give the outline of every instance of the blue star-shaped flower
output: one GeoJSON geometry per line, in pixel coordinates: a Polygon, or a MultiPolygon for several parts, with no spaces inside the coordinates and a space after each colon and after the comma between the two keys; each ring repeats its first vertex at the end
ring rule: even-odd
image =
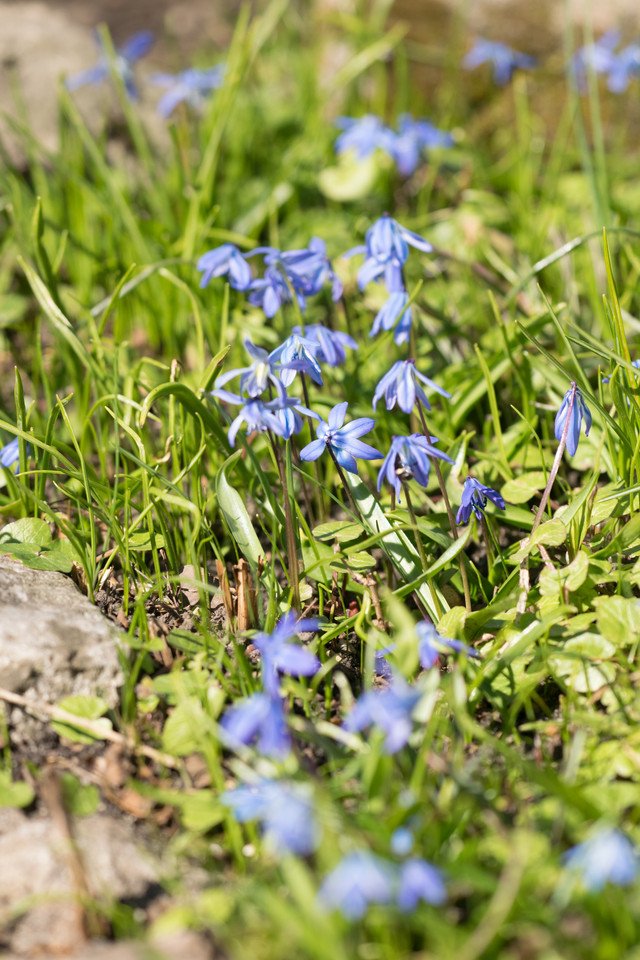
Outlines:
{"type": "Polygon", "coordinates": [[[508,83],[516,69],[533,69],[537,63],[535,58],[517,51],[505,44],[488,40],[484,38],[478,38],[473,47],[463,59],[462,66],[469,71],[485,63],[493,64],[493,77],[496,84],[503,86],[508,83]]]}
{"type": "Polygon", "coordinates": [[[456,652],[463,652],[470,657],[478,657],[477,652],[461,641],[442,636],[438,633],[432,623],[422,621],[416,625],[415,631],[418,638],[418,652],[420,663],[423,669],[431,669],[437,662],[443,647],[456,652]]]}
{"type": "Polygon", "coordinates": [[[636,879],[640,863],[637,854],[629,839],[619,830],[606,826],[599,829],[583,842],[573,847],[565,854],[564,861],[567,869],[578,872],[585,887],[590,891],[596,893],[603,889],[608,882],[620,886],[628,886],[636,879]]]}
{"type": "Polygon", "coordinates": [[[379,492],[385,479],[394,488],[396,496],[399,502],[402,489],[402,480],[415,479],[420,486],[427,487],[431,465],[429,457],[436,457],[449,463],[454,463],[448,455],[434,447],[432,443],[437,442],[437,438],[431,436],[431,443],[423,434],[415,433],[408,436],[394,436],[389,450],[379,470],[377,486],[379,492]]]}
{"type": "Polygon", "coordinates": [[[264,755],[281,758],[289,753],[291,746],[291,740],[287,726],[283,703],[279,696],[274,697],[265,692],[258,692],[236,703],[223,715],[220,724],[225,739],[232,750],[241,745],[246,746],[257,740],[258,751],[264,755]]]}
{"type": "Polygon", "coordinates": [[[237,821],[243,823],[257,820],[261,822],[267,844],[280,853],[290,853],[306,857],[318,847],[320,833],[307,787],[299,784],[262,779],[256,783],[225,791],[220,798],[223,804],[231,808],[237,821]]]}
{"type": "Polygon", "coordinates": [[[392,142],[390,152],[396,163],[400,175],[406,177],[411,176],[415,171],[424,152],[436,148],[447,148],[452,146],[454,142],[452,134],[441,130],[426,120],[415,120],[408,114],[402,114],[399,118],[399,132],[395,134],[392,142]]]}
{"type": "Polygon", "coordinates": [[[355,920],[364,916],[369,905],[373,903],[388,903],[392,901],[396,876],[396,872],[393,865],[368,851],[360,850],[346,855],[324,879],[318,895],[318,904],[326,910],[339,910],[347,920],[355,920]]]}
{"type": "Polygon", "coordinates": [[[387,754],[394,754],[407,744],[413,728],[412,714],[421,697],[421,692],[410,686],[399,676],[395,676],[387,687],[368,691],[361,695],[350,714],[346,718],[343,725],[348,732],[358,732],[370,726],[378,727],[385,735],[384,749],[387,754]]]}
{"type": "Polygon", "coordinates": [[[316,428],[317,439],[305,446],[300,452],[300,459],[304,461],[313,461],[318,459],[329,446],[339,464],[346,471],[358,474],[356,459],[377,459],[383,456],[381,452],[360,440],[358,438],[371,431],[376,422],[371,418],[359,418],[344,426],[344,421],[348,405],[346,401],[333,407],[329,413],[327,423],[321,420],[316,428]]]}
{"type": "Polygon", "coordinates": [[[253,637],[252,642],[260,650],[262,657],[262,666],[263,684],[266,691],[274,696],[278,694],[278,673],[282,672],[295,676],[312,676],[320,667],[320,662],[316,656],[308,650],[291,642],[294,637],[302,633],[313,632],[319,629],[319,620],[308,618],[298,620],[294,611],[288,611],[281,619],[271,634],[261,632],[253,637]]]}
{"type": "Polygon", "coordinates": [[[397,361],[378,383],[375,389],[372,406],[374,410],[380,398],[384,395],[387,410],[392,409],[397,403],[401,410],[408,414],[412,412],[417,399],[427,410],[431,409],[429,401],[421,385],[424,384],[432,388],[445,398],[450,398],[450,394],[416,369],[415,360],[397,361]]]}
{"type": "Polygon", "coordinates": [[[259,397],[266,389],[270,383],[280,396],[284,395],[284,385],[275,371],[279,365],[276,361],[272,360],[267,351],[254,345],[248,337],[244,342],[244,347],[253,361],[250,366],[229,371],[219,376],[215,382],[216,389],[221,388],[232,379],[240,375],[240,392],[252,398],[259,397]]]}
{"type": "Polygon", "coordinates": [[[379,148],[389,152],[393,141],[394,133],[375,115],[368,114],[360,118],[338,117],[334,124],[345,131],[336,138],[335,149],[338,154],[342,154],[348,150],[353,149],[359,159],[364,159],[379,148]]]}
{"type": "Polygon", "coordinates": [[[477,519],[481,520],[489,498],[499,509],[505,510],[505,502],[501,494],[472,477],[468,476],[464,483],[460,506],[456,518],[456,523],[459,524],[468,522],[473,511],[477,519]]]}
{"type": "Polygon", "coordinates": [[[169,88],[158,102],[157,111],[160,116],[168,118],[173,111],[182,101],[197,109],[203,105],[207,96],[214,90],[220,88],[223,82],[226,67],[222,64],[206,69],[199,69],[191,68],[177,74],[158,73],[151,77],[150,81],[153,85],[169,88]]]}
{"type": "MultiPolygon", "coordinates": [[[[319,348],[316,352],[315,357],[318,362],[326,364],[331,367],[338,366],[344,363],[346,359],[345,349],[358,349],[358,344],[352,337],[345,333],[332,330],[320,324],[305,326],[305,336],[307,340],[318,344],[319,348]]],[[[293,334],[301,335],[300,327],[293,327],[293,334]]]]}
{"type": "Polygon", "coordinates": [[[225,243],[219,247],[212,249],[201,256],[197,264],[197,270],[204,272],[200,282],[200,288],[206,287],[212,278],[228,275],[230,286],[235,289],[242,291],[246,290],[250,287],[252,280],[250,267],[236,246],[230,243],[225,243]]]}
{"type": "MultiPolygon", "coordinates": [[[[154,41],[154,36],[151,31],[145,30],[132,35],[121,47],[116,49],[115,67],[125,86],[128,96],[134,100],[138,99],[138,92],[134,82],[132,65],[147,53],[154,41]]],[[[88,84],[97,85],[109,77],[109,65],[100,36],[95,36],[101,52],[99,62],[93,67],[71,76],[66,80],[65,85],[70,92],[88,84]]]]}
{"type": "Polygon", "coordinates": [[[554,430],[555,437],[560,443],[561,437],[566,436],[566,448],[570,456],[575,455],[578,446],[581,426],[584,418],[585,428],[585,435],[588,436],[592,423],[592,417],[581,392],[573,381],[570,387],[565,394],[555,419],[554,430]]]}

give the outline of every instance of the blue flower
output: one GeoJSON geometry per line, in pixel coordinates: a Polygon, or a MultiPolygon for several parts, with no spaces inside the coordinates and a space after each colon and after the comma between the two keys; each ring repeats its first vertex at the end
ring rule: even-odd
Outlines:
{"type": "Polygon", "coordinates": [[[358,732],[370,726],[378,727],[385,735],[384,748],[386,753],[395,753],[407,743],[413,728],[412,713],[421,697],[420,691],[410,686],[399,676],[395,676],[387,687],[368,691],[361,695],[350,714],[346,718],[343,725],[348,732],[358,732]]]}
{"type": "Polygon", "coordinates": [[[489,498],[498,508],[505,510],[505,502],[502,496],[496,491],[468,475],[464,483],[460,506],[456,518],[456,524],[468,522],[473,511],[477,519],[481,520],[489,498]]]}
{"type": "Polygon", "coordinates": [[[248,337],[244,342],[245,349],[254,361],[250,366],[229,371],[219,376],[215,382],[215,387],[218,389],[240,374],[240,392],[252,398],[260,396],[271,382],[280,396],[284,395],[284,385],[275,371],[278,362],[273,361],[267,351],[254,345],[248,337]]]}
{"type": "Polygon", "coordinates": [[[451,147],[454,142],[453,137],[450,133],[442,131],[426,120],[415,120],[408,114],[402,114],[399,118],[399,132],[395,134],[392,142],[390,152],[396,162],[399,174],[405,177],[411,176],[415,171],[420,161],[422,153],[430,149],[441,147],[451,147]]]}
{"type": "Polygon", "coordinates": [[[623,93],[628,87],[631,77],[640,75],[640,46],[637,42],[627,46],[614,56],[613,61],[609,69],[609,75],[607,83],[609,90],[615,93],[623,93]]]}
{"type": "Polygon", "coordinates": [[[588,70],[590,70],[597,74],[608,74],[614,66],[616,61],[615,49],[620,41],[621,33],[616,30],[608,30],[599,40],[578,49],[569,62],[569,72],[577,88],[582,92],[586,91],[588,70]]]}
{"type": "Polygon", "coordinates": [[[446,888],[440,871],[434,866],[424,859],[412,857],[400,866],[399,887],[397,893],[397,904],[403,912],[411,912],[415,910],[421,900],[436,906],[443,904],[447,900],[446,888]]]}
{"type": "Polygon", "coordinates": [[[533,69],[537,62],[535,58],[515,50],[503,43],[490,41],[484,38],[478,38],[473,47],[463,59],[462,66],[469,71],[485,63],[491,63],[493,67],[493,79],[499,86],[508,83],[516,69],[533,69]]]}
{"type": "MultiPolygon", "coordinates": [[[[131,99],[138,99],[138,93],[134,83],[132,64],[145,55],[153,43],[154,37],[151,31],[145,30],[135,34],[126,41],[124,45],[116,50],[115,67],[120,76],[131,99]]],[[[73,91],[85,85],[90,84],[96,85],[101,83],[109,76],[109,65],[100,36],[96,37],[101,53],[99,62],[93,67],[72,76],[66,80],[65,85],[69,91],[73,91]]]]}
{"type": "MultiPolygon", "coordinates": [[[[320,324],[316,324],[305,327],[305,336],[308,341],[318,344],[319,348],[314,355],[317,361],[332,367],[343,364],[346,359],[345,349],[358,349],[358,343],[348,334],[332,330],[320,324]]],[[[293,327],[293,333],[300,336],[301,332],[300,326],[293,327]]]]}
{"type": "Polygon", "coordinates": [[[290,386],[298,371],[308,374],[311,379],[319,385],[323,384],[322,376],[317,356],[319,352],[319,346],[317,341],[304,337],[298,332],[300,328],[296,327],[291,335],[278,347],[273,350],[270,355],[270,362],[280,364],[279,376],[285,387],[290,386]]]}
{"type": "Polygon", "coordinates": [[[375,115],[368,114],[360,118],[341,117],[336,119],[335,125],[345,130],[336,138],[335,149],[338,154],[342,154],[348,150],[353,149],[359,159],[363,159],[380,148],[390,153],[394,135],[392,131],[375,115]]]}
{"type": "MultiPolygon", "coordinates": [[[[16,473],[19,468],[19,437],[14,437],[10,442],[0,449],[0,465],[7,469],[13,467],[16,473]]],[[[29,446],[27,443],[27,454],[29,450],[29,446]]]]}
{"type": "Polygon", "coordinates": [[[432,388],[445,398],[450,398],[450,394],[416,369],[415,360],[397,361],[377,384],[374,394],[372,407],[375,411],[378,400],[384,395],[387,410],[391,410],[397,403],[401,410],[408,414],[412,412],[417,399],[427,410],[431,409],[429,401],[420,383],[422,383],[432,388]]]}
{"type": "Polygon", "coordinates": [[[364,916],[369,905],[373,903],[384,904],[392,901],[396,876],[396,871],[393,865],[369,852],[361,850],[347,854],[325,878],[318,893],[318,902],[323,909],[340,911],[347,920],[356,920],[364,916]]]}
{"type": "Polygon", "coordinates": [[[426,621],[422,621],[416,625],[415,631],[418,638],[418,652],[420,663],[423,669],[430,669],[437,663],[442,647],[446,647],[456,652],[463,652],[470,657],[478,657],[477,652],[461,641],[441,636],[432,624],[426,621]]]}
{"type": "Polygon", "coordinates": [[[317,848],[320,834],[307,789],[300,785],[262,779],[252,786],[243,786],[223,792],[220,799],[223,804],[231,808],[237,821],[242,823],[257,820],[261,822],[267,844],[280,853],[291,853],[301,856],[307,856],[317,848]]]}
{"type": "Polygon", "coordinates": [[[601,827],[583,842],[571,848],[564,856],[565,868],[578,872],[586,889],[596,894],[609,882],[620,886],[630,885],[637,876],[639,864],[638,857],[630,840],[620,831],[611,827],[601,827]]]}
{"type": "MultiPolygon", "coordinates": [[[[288,303],[292,301],[291,291],[285,277],[281,271],[273,266],[268,266],[263,277],[255,280],[250,285],[249,303],[262,308],[266,317],[270,319],[277,313],[283,303],[288,303]]],[[[306,308],[306,301],[303,293],[294,286],[295,293],[300,309],[304,312],[306,308]]]]}
{"type": "Polygon", "coordinates": [[[257,740],[258,750],[262,755],[282,758],[290,752],[291,741],[286,722],[286,718],[282,699],[278,696],[274,697],[265,692],[259,692],[239,701],[226,711],[220,722],[221,728],[228,744],[233,750],[242,745],[248,745],[257,740]]]}
{"type": "Polygon", "coordinates": [[[287,440],[304,427],[300,413],[314,418],[318,416],[300,404],[299,400],[281,395],[270,401],[262,401],[258,399],[249,400],[222,389],[214,389],[210,394],[216,398],[235,405],[243,405],[241,410],[230,426],[228,434],[229,445],[233,447],[240,426],[245,422],[247,433],[271,431],[287,440]]]}
{"type": "Polygon", "coordinates": [[[387,287],[392,294],[403,289],[402,276],[402,267],[407,259],[410,245],[424,252],[433,252],[433,247],[429,242],[413,231],[408,230],[387,214],[383,215],[369,227],[365,235],[365,244],[354,248],[343,255],[347,257],[360,253],[366,253],[366,258],[358,273],[358,281],[360,289],[364,289],[368,283],[384,274],[387,287]]]}
{"type": "Polygon", "coordinates": [[[306,297],[318,294],[326,283],[330,282],[332,286],[332,300],[337,301],[342,296],[343,288],[342,282],[334,271],[330,260],[326,254],[326,244],[321,238],[313,237],[309,243],[308,248],[302,250],[288,251],[280,253],[280,260],[296,288],[300,290],[306,297]]]}
{"type": "Polygon", "coordinates": [[[437,442],[437,438],[432,437],[430,443],[423,434],[415,433],[408,436],[393,436],[389,451],[385,457],[378,475],[377,488],[379,492],[385,478],[394,489],[399,501],[402,488],[402,480],[415,479],[420,486],[427,487],[430,469],[430,457],[436,457],[449,463],[453,463],[450,457],[433,446],[433,442],[437,442]]]}
{"type": "Polygon", "coordinates": [[[359,418],[343,426],[348,405],[346,401],[333,407],[329,413],[327,423],[321,420],[316,429],[317,439],[305,446],[300,452],[300,459],[304,461],[318,460],[328,445],[340,466],[350,472],[357,474],[357,466],[355,458],[371,460],[381,458],[381,452],[358,439],[373,428],[375,421],[370,418],[359,418]]]}
{"type": "Polygon", "coordinates": [[[316,631],[319,627],[319,620],[309,618],[297,620],[295,611],[288,611],[281,619],[271,634],[260,632],[251,641],[260,650],[262,657],[263,686],[274,697],[278,692],[278,673],[282,672],[296,676],[312,676],[320,667],[320,662],[316,656],[308,650],[290,642],[293,638],[301,633],[316,631]]]}
{"type": "Polygon", "coordinates": [[[585,423],[585,435],[588,436],[592,423],[592,417],[581,392],[573,381],[565,394],[555,419],[554,431],[556,439],[560,442],[563,436],[566,436],[566,448],[570,456],[575,455],[578,446],[580,431],[583,419],[585,423]]]}
{"type": "Polygon", "coordinates": [[[184,101],[194,108],[200,108],[211,91],[220,87],[224,81],[225,67],[222,63],[205,70],[191,68],[177,74],[157,73],[150,78],[150,82],[155,85],[169,88],[159,101],[157,108],[159,115],[165,118],[169,117],[178,104],[184,101]]]}
{"type": "Polygon", "coordinates": [[[201,256],[197,265],[197,269],[204,272],[200,282],[200,288],[206,287],[212,278],[228,275],[230,285],[235,289],[243,291],[250,287],[252,279],[250,267],[236,246],[230,243],[225,243],[219,247],[212,249],[201,256]]]}
{"type": "Polygon", "coordinates": [[[395,855],[399,856],[406,856],[413,848],[415,841],[412,831],[406,827],[398,827],[392,834],[390,842],[390,848],[395,855]]]}
{"type": "Polygon", "coordinates": [[[409,304],[409,297],[406,291],[402,290],[390,294],[388,298],[374,319],[369,335],[371,337],[375,336],[382,330],[389,330],[397,324],[394,334],[394,341],[398,346],[409,341],[412,318],[412,308],[409,304]]]}

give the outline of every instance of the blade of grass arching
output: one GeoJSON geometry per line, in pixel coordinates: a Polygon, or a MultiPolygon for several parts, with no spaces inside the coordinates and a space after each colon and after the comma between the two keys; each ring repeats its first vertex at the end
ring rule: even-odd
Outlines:
{"type": "Polygon", "coordinates": [[[607,277],[607,281],[609,297],[609,304],[614,325],[612,334],[617,351],[622,355],[629,365],[631,361],[631,358],[626,337],[618,295],[613,272],[606,229],[603,229],[603,248],[607,277]]]}
{"type": "Polygon", "coordinates": [[[55,303],[59,306],[60,302],[56,281],[47,252],[43,244],[42,240],[44,232],[44,227],[42,211],[42,202],[41,197],[37,196],[36,202],[32,218],[31,229],[31,237],[32,245],[39,270],[45,279],[46,285],[55,303]]]}
{"type": "MultiPolygon", "coordinates": [[[[152,390],[144,399],[139,417],[139,427],[143,427],[152,406],[158,399],[173,396],[181,402],[191,414],[200,418],[214,439],[218,450],[226,456],[228,455],[228,446],[226,438],[220,424],[209,410],[189,387],[182,383],[176,382],[168,382],[160,385],[152,390]]],[[[219,361],[223,360],[224,352],[219,361]]]]}
{"type": "Polygon", "coordinates": [[[87,559],[91,575],[87,577],[87,586],[92,600],[95,581],[97,554],[97,536],[93,506],[93,497],[87,471],[87,465],[66,410],[65,404],[58,398],[58,406],[60,414],[65,423],[70,435],[79,460],[83,486],[87,503],[90,537],[90,553],[87,559]]]}
{"type": "Polygon", "coordinates": [[[146,266],[132,279],[128,279],[129,272],[134,268],[135,264],[128,267],[125,283],[112,294],[98,302],[90,311],[94,317],[98,316],[106,310],[110,312],[117,301],[124,298],[141,284],[163,267],[182,265],[192,265],[181,257],[172,257],[159,260],[146,266]]]}
{"type": "Polygon", "coordinates": [[[123,295],[123,291],[136,267],[136,264],[131,264],[122,276],[110,297],[105,302],[104,309],[96,311],[95,307],[88,312],[93,317],[99,317],[96,326],[96,331],[98,338],[102,337],[108,320],[117,302],[123,295]]]}
{"type": "Polygon", "coordinates": [[[567,350],[572,361],[575,373],[574,374],[575,379],[580,382],[581,388],[590,391],[589,382],[580,365],[572,345],[569,339],[565,334],[564,329],[544,292],[540,286],[537,287],[544,301],[550,316],[559,335],[567,350]]]}
{"type": "MultiPolygon", "coordinates": [[[[170,271],[163,267],[158,272],[159,276],[167,280],[186,295],[189,299],[193,312],[196,335],[196,344],[198,357],[203,361],[205,356],[205,346],[203,324],[197,299],[189,286],[170,271]]],[[[219,363],[222,361],[223,357],[221,357],[219,363]]],[[[211,343],[209,348],[212,349],[211,343]]]]}
{"type": "Polygon", "coordinates": [[[494,295],[493,291],[488,291],[488,295],[492,310],[499,328],[506,353],[511,361],[511,368],[517,380],[521,390],[521,400],[526,418],[530,416],[530,400],[529,396],[530,392],[523,378],[521,370],[514,357],[511,343],[505,325],[503,318],[494,295]]]}
{"type": "Polygon", "coordinates": [[[495,435],[498,445],[500,455],[504,469],[508,473],[509,478],[513,478],[513,472],[510,467],[504,444],[498,408],[494,386],[489,368],[478,344],[474,344],[477,359],[485,379],[487,394],[491,411],[495,435]]]}

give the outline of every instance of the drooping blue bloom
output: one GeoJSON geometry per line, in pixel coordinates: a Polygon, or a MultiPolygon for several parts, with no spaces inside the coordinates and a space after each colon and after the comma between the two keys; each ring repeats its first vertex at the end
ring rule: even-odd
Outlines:
{"type": "MultiPolygon", "coordinates": [[[[14,437],[11,441],[0,449],[0,465],[6,469],[13,468],[16,473],[19,468],[19,437],[14,437]]],[[[27,454],[29,450],[29,446],[27,443],[27,454]]]]}
{"type": "Polygon", "coordinates": [[[421,697],[420,691],[410,686],[400,676],[395,676],[387,687],[368,691],[361,695],[350,714],[346,718],[343,725],[348,732],[358,732],[370,726],[378,727],[385,735],[384,751],[389,754],[395,753],[406,745],[413,728],[412,713],[421,697]]]}
{"type": "Polygon", "coordinates": [[[304,461],[313,461],[318,459],[328,446],[341,467],[350,472],[357,474],[356,458],[369,460],[381,458],[383,453],[358,439],[374,427],[375,421],[371,418],[359,418],[344,426],[344,421],[348,405],[346,401],[333,407],[329,413],[327,423],[321,420],[316,428],[317,439],[305,446],[300,452],[300,459],[304,461]]]}
{"type": "Polygon", "coordinates": [[[337,301],[342,296],[343,288],[342,282],[333,269],[331,262],[326,253],[326,244],[321,238],[313,237],[309,243],[308,248],[301,250],[282,252],[280,258],[287,272],[291,277],[295,287],[300,290],[306,297],[318,294],[326,283],[330,282],[332,286],[332,300],[337,301]]]}
{"type": "Polygon", "coordinates": [[[201,69],[191,68],[177,74],[158,73],[151,77],[150,81],[153,85],[169,88],[159,101],[156,112],[161,116],[167,119],[180,102],[184,102],[197,109],[201,108],[207,97],[212,91],[221,87],[226,69],[224,64],[219,64],[207,69],[201,69]]]}
{"type": "Polygon", "coordinates": [[[418,234],[409,230],[385,213],[369,227],[365,235],[365,245],[356,247],[344,254],[345,258],[360,253],[366,253],[366,258],[358,273],[358,281],[360,289],[364,289],[368,283],[384,274],[387,287],[392,293],[403,289],[402,268],[407,259],[410,245],[424,252],[433,252],[433,246],[418,234]]]}
{"type": "Polygon", "coordinates": [[[200,288],[206,287],[212,278],[228,275],[230,286],[241,291],[247,290],[251,286],[252,279],[250,267],[236,246],[230,243],[225,243],[219,247],[212,249],[201,256],[197,264],[197,269],[204,272],[200,282],[200,288]]]}
{"type": "Polygon", "coordinates": [[[374,675],[386,680],[391,680],[393,676],[393,672],[391,666],[386,658],[387,654],[391,653],[395,648],[396,644],[389,644],[383,648],[375,651],[374,660],[374,675]]]}
{"type": "Polygon", "coordinates": [[[431,669],[437,662],[443,647],[448,648],[456,652],[463,652],[470,657],[478,657],[478,652],[461,641],[442,636],[438,633],[432,623],[422,621],[416,625],[415,631],[418,638],[418,652],[420,663],[423,669],[431,669]]]}
{"type": "Polygon", "coordinates": [[[374,394],[372,406],[375,411],[378,400],[384,395],[387,410],[391,410],[397,403],[401,410],[408,414],[412,412],[417,399],[427,410],[431,409],[429,401],[421,385],[424,384],[432,388],[442,396],[450,399],[450,394],[416,369],[415,360],[410,359],[396,362],[377,384],[374,394]]]}
{"type": "Polygon", "coordinates": [[[437,438],[431,436],[431,443],[423,434],[415,433],[408,436],[393,436],[389,451],[385,457],[378,474],[377,488],[379,492],[385,479],[394,489],[399,502],[403,480],[415,479],[420,486],[427,487],[431,465],[429,457],[436,457],[449,463],[454,463],[448,455],[434,447],[432,443],[437,442],[437,438]]]}
{"type": "Polygon", "coordinates": [[[369,335],[371,337],[375,336],[382,330],[389,330],[395,326],[394,337],[394,342],[398,345],[409,342],[412,319],[412,308],[409,304],[409,295],[404,289],[396,292],[391,293],[374,319],[369,335]]]}
{"type": "Polygon", "coordinates": [[[609,826],[601,827],[583,842],[571,848],[564,856],[564,862],[567,869],[578,872],[586,889],[595,893],[603,889],[607,882],[621,886],[628,886],[634,881],[638,873],[640,862],[637,854],[630,840],[619,830],[609,826]]]}
{"type": "MultiPolygon", "coordinates": [[[[270,319],[277,313],[283,303],[290,303],[292,299],[291,291],[286,279],[282,272],[274,266],[268,266],[263,277],[255,280],[251,283],[249,298],[250,303],[261,308],[264,312],[266,317],[270,319]]],[[[294,291],[299,307],[303,313],[306,309],[306,299],[301,290],[296,289],[294,284],[294,291]]]]}
{"type": "MultiPolygon", "coordinates": [[[[338,366],[344,363],[346,359],[345,349],[358,349],[358,344],[350,335],[338,331],[334,331],[320,324],[305,326],[305,336],[307,340],[318,344],[319,348],[316,352],[315,357],[318,362],[325,363],[330,367],[338,366]]],[[[301,332],[299,325],[293,328],[293,333],[300,336],[301,332]]]]}
{"type": "Polygon", "coordinates": [[[308,790],[302,785],[263,779],[250,786],[243,786],[223,792],[221,802],[232,809],[236,820],[242,823],[256,820],[261,822],[267,844],[280,853],[291,853],[301,856],[307,856],[317,848],[320,836],[308,790]]]}
{"type": "Polygon", "coordinates": [[[615,93],[621,93],[627,90],[631,78],[640,76],[640,44],[636,42],[622,49],[614,58],[609,70],[609,75],[607,83],[609,90],[615,93]]]}
{"type": "MultiPolygon", "coordinates": [[[[138,92],[134,82],[132,65],[147,53],[154,41],[154,37],[152,31],[144,30],[133,35],[120,47],[115,50],[115,68],[122,79],[129,97],[134,100],[138,99],[138,92]]],[[[70,92],[88,84],[97,85],[109,77],[109,63],[100,36],[95,36],[101,52],[99,62],[93,67],[71,76],[66,80],[65,85],[70,92]]]]}
{"type": "Polygon", "coordinates": [[[260,650],[262,657],[262,666],[263,684],[266,691],[274,696],[278,694],[278,673],[282,672],[295,676],[312,676],[320,667],[320,662],[316,656],[308,650],[291,642],[294,637],[302,633],[313,632],[319,629],[319,620],[308,618],[297,620],[295,612],[290,610],[281,619],[271,634],[260,632],[251,641],[260,650]]]}
{"type": "Polygon", "coordinates": [[[505,510],[505,502],[501,494],[468,475],[465,481],[461,498],[461,504],[457,513],[456,524],[466,524],[469,520],[473,510],[477,519],[481,520],[489,498],[499,509],[505,510]]]}
{"type": "Polygon", "coordinates": [[[484,38],[478,38],[472,48],[463,59],[462,66],[468,70],[472,70],[485,63],[493,64],[493,77],[496,84],[503,86],[508,83],[516,69],[522,69],[531,70],[536,66],[537,62],[535,58],[515,50],[507,45],[499,42],[490,41],[484,38]]]}
{"type": "Polygon", "coordinates": [[[573,381],[565,394],[555,419],[554,434],[559,443],[566,431],[566,448],[570,456],[575,455],[578,446],[581,426],[584,418],[585,426],[585,435],[588,436],[592,423],[592,417],[581,392],[573,381]]]}
{"type": "Polygon", "coordinates": [[[407,856],[413,848],[415,842],[413,833],[408,827],[398,827],[392,834],[390,842],[390,848],[392,852],[398,856],[407,856]]]}
{"type": "Polygon", "coordinates": [[[246,338],[244,342],[244,346],[249,356],[253,359],[253,363],[249,366],[228,371],[217,378],[214,386],[219,389],[232,379],[239,375],[241,393],[253,398],[260,396],[267,388],[270,382],[280,396],[284,394],[284,385],[276,372],[277,362],[272,360],[267,351],[254,345],[250,339],[246,338]]]}
{"type": "Polygon", "coordinates": [[[403,912],[413,912],[421,900],[435,906],[443,904],[446,900],[446,888],[440,871],[426,860],[413,856],[400,866],[399,886],[397,893],[397,904],[403,912]]]}
{"type": "Polygon", "coordinates": [[[318,896],[318,904],[326,910],[339,910],[347,920],[356,920],[364,916],[369,905],[374,903],[383,904],[392,902],[396,877],[396,867],[368,851],[360,850],[347,854],[325,878],[321,886],[318,896]]]}
{"type": "Polygon", "coordinates": [[[229,746],[234,750],[240,745],[246,746],[257,740],[258,751],[266,756],[282,758],[290,752],[291,742],[282,699],[278,696],[274,697],[265,692],[258,692],[236,703],[223,714],[220,725],[229,746]]]}
{"type": "Polygon", "coordinates": [[[297,372],[305,373],[315,382],[320,385],[324,384],[317,356],[319,352],[319,343],[298,333],[300,328],[296,327],[293,333],[278,347],[273,350],[269,356],[271,362],[280,365],[279,376],[285,387],[289,387],[293,381],[297,372]]]}
{"type": "Polygon", "coordinates": [[[338,117],[334,124],[345,131],[336,138],[335,149],[339,155],[352,148],[359,159],[363,159],[380,148],[390,153],[394,134],[376,115],[368,114],[360,118],[338,117]]]}
{"type": "Polygon", "coordinates": [[[415,120],[408,114],[402,114],[399,118],[399,132],[393,136],[390,152],[396,162],[399,174],[405,177],[411,176],[418,166],[424,152],[436,148],[442,147],[447,148],[452,146],[454,142],[452,134],[439,129],[426,120],[415,120]]]}
{"type": "Polygon", "coordinates": [[[587,88],[587,78],[589,70],[597,74],[608,74],[614,66],[616,59],[615,50],[620,40],[621,35],[619,30],[609,30],[596,41],[579,48],[574,54],[569,63],[569,73],[579,91],[585,92],[587,88]]]}
{"type": "Polygon", "coordinates": [[[229,444],[233,447],[240,426],[245,422],[247,433],[271,431],[287,440],[302,429],[303,425],[301,414],[314,418],[318,417],[312,411],[301,405],[298,399],[281,395],[270,401],[255,399],[248,400],[223,389],[211,390],[211,395],[228,403],[242,406],[241,410],[230,426],[228,436],[229,444]]]}

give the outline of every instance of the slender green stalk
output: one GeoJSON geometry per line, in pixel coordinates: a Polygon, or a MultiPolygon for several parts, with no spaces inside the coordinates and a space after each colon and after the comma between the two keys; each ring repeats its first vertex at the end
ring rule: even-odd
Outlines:
{"type": "Polygon", "coordinates": [[[292,494],[288,480],[286,468],[283,464],[277,442],[273,434],[269,432],[270,439],[277,465],[283,494],[285,517],[285,528],[287,547],[287,554],[289,577],[292,594],[292,605],[296,610],[300,610],[300,595],[297,540],[294,524],[293,512],[290,498],[292,494]]]}
{"type": "MultiPolygon", "coordinates": [[[[410,518],[413,526],[416,544],[424,571],[426,571],[430,565],[425,550],[416,515],[413,506],[407,482],[402,480],[402,485],[410,518]]],[[[431,580],[427,580],[427,585],[433,601],[438,618],[442,615],[442,609],[435,589],[431,580]]]]}

